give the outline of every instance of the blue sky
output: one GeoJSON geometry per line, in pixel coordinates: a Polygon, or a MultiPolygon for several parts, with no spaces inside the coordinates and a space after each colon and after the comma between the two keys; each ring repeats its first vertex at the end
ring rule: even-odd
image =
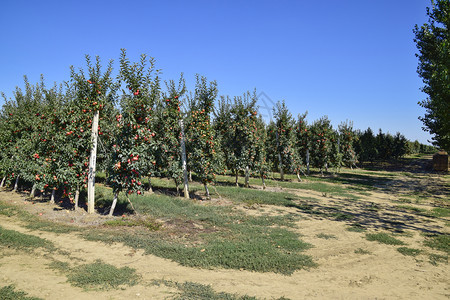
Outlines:
{"type": "Polygon", "coordinates": [[[40,74],[44,74],[48,85],[69,79],[69,66],[84,67],[84,54],[100,56],[105,64],[111,58],[117,62],[121,48],[126,48],[131,60],[137,60],[140,54],[145,53],[155,58],[158,68],[162,69],[164,79],[178,79],[180,72],[184,73],[189,89],[193,90],[196,73],[217,81],[220,95],[236,96],[255,88],[275,102],[283,98],[294,116],[309,111],[307,121],[311,122],[327,114],[335,128],[341,121],[352,120],[355,128],[364,129],[370,126],[374,131],[382,130],[394,134],[399,131],[409,139],[426,143],[430,136],[421,130],[422,124],[417,118],[425,111],[416,103],[426,97],[420,90],[422,83],[416,72],[417,62],[413,30],[414,25],[427,22],[426,7],[431,5],[429,0],[408,0],[238,1],[193,0],[189,1],[43,1],[1,0],[0,5],[0,89],[10,98],[16,86],[23,87],[23,75],[27,75],[31,83],[38,82],[40,74]]]}

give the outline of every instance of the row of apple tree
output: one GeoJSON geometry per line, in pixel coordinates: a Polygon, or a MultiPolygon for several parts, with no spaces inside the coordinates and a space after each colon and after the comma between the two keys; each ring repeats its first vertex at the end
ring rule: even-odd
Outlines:
{"type": "MultiPolygon", "coordinates": [[[[215,181],[216,174],[233,174],[237,179],[243,173],[247,187],[249,176],[259,176],[263,183],[269,172],[280,171],[283,180],[284,173],[295,173],[300,180],[302,174],[308,173],[310,165],[324,171],[331,167],[354,166],[358,159],[357,150],[363,159],[367,146],[361,142],[363,135],[352,128],[351,122],[342,123],[335,131],[326,116],[308,125],[305,114],[294,118],[283,101],[274,106],[274,120],[267,125],[258,113],[256,91],[232,98],[218,95],[217,83],[197,75],[194,92],[187,92],[183,77],[178,80],[162,83],[153,59],[142,55],[138,62],[130,62],[124,49],[120,56],[118,76],[113,76],[113,61],[103,68],[98,56],[94,62],[87,56],[85,69],[70,68],[70,81],[50,87],[45,86],[43,78],[37,85],[30,84],[25,76],[24,89],[16,88],[12,99],[5,99],[0,118],[0,171],[1,185],[11,185],[16,189],[20,178],[32,187],[31,196],[38,191],[51,191],[53,202],[57,189],[77,206],[81,189],[88,189],[88,212],[94,212],[95,175],[97,168],[107,173],[107,184],[112,187],[115,195],[111,212],[112,214],[119,192],[142,194],[146,188],[151,190],[151,177],[164,177],[173,179],[177,187],[183,186],[185,197],[189,197],[188,174],[194,173],[209,196],[208,183],[215,181]],[[148,178],[150,186],[144,187],[143,178],[148,178]]],[[[399,133],[393,140],[400,150],[394,156],[406,154],[408,141],[399,133]]]]}

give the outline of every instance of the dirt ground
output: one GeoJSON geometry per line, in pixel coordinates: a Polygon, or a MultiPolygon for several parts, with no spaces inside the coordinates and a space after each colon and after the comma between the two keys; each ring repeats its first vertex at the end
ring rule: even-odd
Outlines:
{"type": "MultiPolygon", "coordinates": [[[[313,197],[318,200],[305,203],[323,211],[338,209],[352,216],[352,223],[357,222],[368,228],[370,232],[384,232],[399,233],[397,238],[407,243],[410,248],[423,249],[427,251],[415,257],[403,255],[397,251],[398,247],[365,240],[365,233],[348,231],[349,222],[332,220],[294,208],[285,208],[265,206],[239,208],[251,214],[266,214],[295,213],[302,217],[297,223],[296,230],[303,240],[314,245],[304,253],[311,256],[319,267],[308,270],[300,270],[289,276],[271,273],[261,273],[223,269],[207,270],[185,267],[166,259],[144,254],[142,250],[137,251],[121,244],[108,245],[100,242],[85,241],[76,233],[58,234],[49,232],[28,230],[14,217],[0,216],[0,224],[3,228],[38,236],[52,241],[57,248],[69,252],[69,256],[56,253],[46,253],[31,256],[0,247],[0,287],[12,284],[32,296],[48,299],[165,299],[175,295],[176,290],[163,285],[156,286],[149,283],[153,280],[169,280],[177,282],[194,282],[211,286],[215,291],[253,296],[263,299],[272,299],[284,296],[293,299],[450,299],[450,270],[447,263],[431,264],[428,257],[429,253],[439,253],[423,245],[425,232],[449,234],[449,218],[428,218],[398,207],[398,200],[407,192],[419,187],[425,190],[443,186],[444,193],[435,191],[436,197],[426,203],[407,205],[431,209],[435,203],[448,197],[448,182],[438,175],[417,173],[417,176],[399,176],[381,188],[361,196],[363,200],[351,201],[307,190],[287,190],[300,196],[313,197]],[[89,263],[99,259],[114,266],[134,268],[143,278],[138,285],[110,291],[87,291],[70,285],[65,276],[45,266],[53,260],[89,263]],[[324,239],[321,234],[330,236],[324,239]]],[[[106,216],[91,216],[82,211],[67,211],[56,206],[45,203],[27,201],[22,195],[1,190],[0,200],[17,205],[43,218],[83,226],[91,226],[107,220],[106,216]]]]}

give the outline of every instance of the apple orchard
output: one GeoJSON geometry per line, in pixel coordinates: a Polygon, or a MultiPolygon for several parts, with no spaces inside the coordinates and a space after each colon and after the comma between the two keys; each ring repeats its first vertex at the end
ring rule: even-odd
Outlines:
{"type": "Polygon", "coordinates": [[[123,49],[119,61],[118,75],[113,77],[113,61],[104,68],[97,56],[94,62],[86,55],[86,68],[70,68],[70,81],[47,88],[43,79],[37,84],[30,84],[25,76],[24,89],[16,88],[11,99],[5,99],[0,118],[0,174],[1,186],[9,186],[15,190],[29,188],[31,198],[38,194],[48,195],[53,203],[57,198],[69,200],[75,209],[86,205],[89,213],[95,212],[95,176],[98,169],[106,174],[106,185],[112,188],[114,197],[109,213],[113,214],[119,193],[140,195],[152,190],[151,179],[159,176],[174,180],[178,194],[189,198],[189,182],[193,177],[204,186],[206,198],[210,197],[208,186],[216,184],[216,174],[235,176],[237,186],[239,176],[245,176],[245,187],[249,187],[249,177],[260,177],[264,186],[264,179],[279,173],[283,181],[285,173],[296,174],[299,181],[313,166],[321,172],[338,171],[342,167],[355,167],[359,163],[400,157],[407,153],[424,152],[426,146],[408,141],[399,132],[394,136],[380,132],[375,137],[370,128],[363,132],[353,129],[351,122],[344,122],[334,131],[327,116],[308,124],[306,120],[306,113],[294,118],[283,101],[274,106],[274,120],[267,124],[258,112],[256,91],[233,97],[219,96],[217,83],[197,74],[194,92],[188,92],[182,75],[177,81],[162,82],[153,58],[142,55],[138,62],[130,62],[123,49]],[[83,190],[87,191],[87,199],[80,199],[83,190]]]}

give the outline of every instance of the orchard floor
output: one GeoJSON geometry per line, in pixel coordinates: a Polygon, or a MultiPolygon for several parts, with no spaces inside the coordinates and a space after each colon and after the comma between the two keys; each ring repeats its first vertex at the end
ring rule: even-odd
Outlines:
{"type": "MultiPolygon", "coordinates": [[[[208,270],[185,267],[169,260],[146,254],[141,250],[136,250],[120,244],[109,245],[85,240],[76,233],[57,233],[28,229],[17,217],[0,215],[0,227],[40,237],[53,242],[60,251],[47,254],[42,249],[32,255],[0,245],[0,287],[11,285],[31,296],[47,299],[170,299],[178,295],[179,291],[173,287],[152,284],[152,280],[168,280],[174,282],[193,282],[210,286],[217,292],[251,296],[263,299],[276,299],[282,297],[292,299],[450,299],[450,269],[448,265],[448,253],[424,246],[427,234],[437,234],[450,235],[450,220],[448,216],[431,217],[425,214],[417,214],[414,207],[429,211],[439,205],[448,209],[449,187],[449,176],[424,172],[400,174],[382,186],[363,195],[356,201],[350,201],[345,198],[307,190],[273,188],[269,190],[283,190],[305,197],[302,203],[323,211],[339,209],[352,217],[352,224],[356,222],[368,229],[364,232],[349,231],[349,222],[345,219],[341,220],[329,219],[320,214],[312,214],[296,208],[262,205],[249,207],[244,205],[235,207],[250,214],[261,214],[274,215],[288,212],[300,215],[295,229],[304,241],[314,245],[303,254],[310,255],[319,266],[310,269],[297,271],[289,276],[271,273],[259,273],[246,271],[223,269],[208,270]],[[99,260],[117,267],[132,267],[142,278],[138,285],[110,290],[88,290],[70,285],[66,277],[48,266],[54,259],[72,264],[89,263],[99,260]],[[406,247],[423,250],[418,256],[405,256],[398,251],[399,246],[383,244],[365,239],[366,233],[386,232],[406,243],[406,247]],[[423,201],[405,204],[403,198],[424,194],[423,201]],[[447,257],[447,261],[433,262],[430,257],[434,254],[447,257]]],[[[95,226],[110,218],[99,215],[91,216],[82,211],[68,211],[55,205],[27,200],[23,195],[3,190],[0,194],[0,201],[18,206],[41,218],[81,226],[95,226]]],[[[230,201],[214,199],[224,205],[230,201]]]]}

